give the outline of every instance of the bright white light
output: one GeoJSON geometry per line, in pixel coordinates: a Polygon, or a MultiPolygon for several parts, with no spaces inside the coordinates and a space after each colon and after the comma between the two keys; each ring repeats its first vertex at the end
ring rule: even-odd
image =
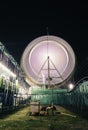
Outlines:
{"type": "Polygon", "coordinates": [[[21,88],[19,88],[19,95],[20,93],[22,97],[26,99],[27,99],[27,95],[28,96],[25,89],[21,88]]]}
{"type": "Polygon", "coordinates": [[[70,83],[68,86],[70,91],[71,90],[74,88],[74,84],[70,83]]]}
{"type": "Polygon", "coordinates": [[[16,86],[18,86],[18,80],[16,80],[16,86]]]}
{"type": "Polygon", "coordinates": [[[10,75],[14,77],[16,77],[16,73],[15,75],[11,70],[1,63],[0,64],[0,68],[5,72],[9,74],[7,75],[10,75]]]}

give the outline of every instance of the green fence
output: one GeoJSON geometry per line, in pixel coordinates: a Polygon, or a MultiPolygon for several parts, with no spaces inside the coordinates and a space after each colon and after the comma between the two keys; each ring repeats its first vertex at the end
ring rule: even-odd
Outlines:
{"type": "Polygon", "coordinates": [[[31,99],[32,100],[36,100],[40,101],[41,104],[51,104],[52,102],[57,105],[66,106],[64,107],[69,107],[83,111],[84,110],[88,110],[88,81],[85,80],[83,81],[78,84],[77,85],[73,91],[69,92],[65,89],[55,89],[57,90],[51,89],[44,89],[46,90],[41,89],[35,90],[36,89],[32,90],[31,99]]]}

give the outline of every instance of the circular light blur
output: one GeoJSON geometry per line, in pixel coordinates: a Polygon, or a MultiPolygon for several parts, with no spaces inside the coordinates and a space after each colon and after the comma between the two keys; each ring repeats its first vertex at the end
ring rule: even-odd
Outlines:
{"type": "MultiPolygon", "coordinates": [[[[29,57],[29,63],[32,70],[35,74],[36,75],[38,75],[38,73],[43,64],[47,59],[48,55],[53,62],[54,64],[55,62],[56,68],[59,68],[59,72],[62,74],[65,70],[68,64],[68,55],[66,49],[62,46],[59,44],[58,46],[57,42],[53,41],[48,41],[48,45],[47,46],[47,41],[42,41],[44,42],[41,42],[37,45],[34,47],[33,48],[30,52],[29,57]],[[35,66],[35,61],[37,61],[36,64],[35,66]]],[[[47,65],[46,63],[46,67],[47,69],[47,65]]]]}
{"type": "Polygon", "coordinates": [[[71,90],[74,88],[74,84],[70,83],[68,86],[70,91],[71,90]]]}
{"type": "Polygon", "coordinates": [[[52,80],[51,84],[56,84],[56,85],[62,82],[68,78],[72,73],[74,69],[75,65],[75,56],[73,51],[70,45],[64,40],[58,37],[54,36],[43,36],[34,40],[30,43],[28,45],[25,50],[23,54],[22,59],[21,65],[23,69],[26,74],[27,78],[33,82],[39,84],[43,84],[44,82],[44,77],[45,79],[46,84],[48,84],[46,80],[48,77],[48,59],[47,59],[49,56],[50,77],[53,79],[52,80]],[[53,78],[51,77],[59,77],[57,78],[53,78]],[[40,78],[42,80],[37,80],[40,78]],[[41,70],[41,75],[40,73],[41,70]]]}

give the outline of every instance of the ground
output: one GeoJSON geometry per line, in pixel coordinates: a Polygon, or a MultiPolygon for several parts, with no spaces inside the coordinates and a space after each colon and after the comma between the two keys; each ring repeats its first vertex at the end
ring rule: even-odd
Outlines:
{"type": "Polygon", "coordinates": [[[11,114],[8,115],[4,115],[1,119],[0,117],[0,130],[88,130],[88,123],[87,119],[84,119],[81,117],[72,113],[69,111],[61,107],[57,107],[59,112],[61,113],[58,113],[53,116],[52,115],[46,116],[48,115],[44,116],[29,116],[30,107],[24,107],[26,108],[22,108],[22,109],[15,112],[11,114]]]}

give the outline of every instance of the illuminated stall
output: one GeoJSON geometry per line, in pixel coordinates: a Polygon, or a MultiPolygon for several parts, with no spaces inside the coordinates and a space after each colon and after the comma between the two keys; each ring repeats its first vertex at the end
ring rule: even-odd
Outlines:
{"type": "MultiPolygon", "coordinates": [[[[24,81],[23,72],[19,65],[17,63],[14,59],[9,53],[6,49],[4,45],[0,42],[0,111],[2,108],[3,112],[6,108],[6,110],[11,108],[12,109],[17,106],[19,106],[20,98],[18,95],[19,95],[19,89],[26,89],[24,90],[28,93],[25,94],[28,94],[29,85],[24,81]]],[[[22,92],[21,95],[22,99],[24,96],[24,95],[22,92]]],[[[29,98],[27,97],[27,95],[25,99],[29,98]]]]}

